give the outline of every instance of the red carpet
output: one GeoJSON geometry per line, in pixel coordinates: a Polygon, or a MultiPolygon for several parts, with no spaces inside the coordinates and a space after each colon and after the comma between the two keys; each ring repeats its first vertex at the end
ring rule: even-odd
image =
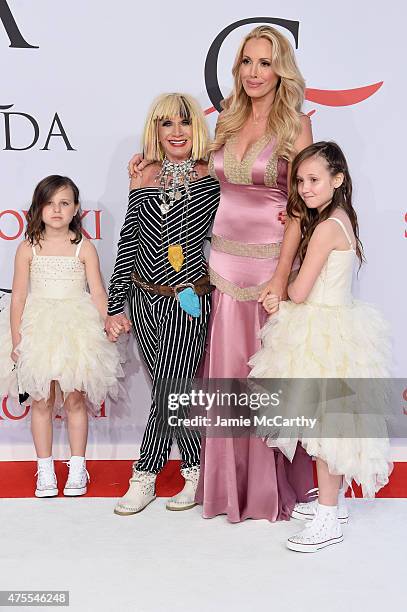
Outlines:
{"type": "MultiPolygon", "coordinates": [[[[127,489],[132,464],[132,460],[88,460],[87,466],[91,479],[86,497],[121,497],[127,489]]],[[[16,462],[0,462],[0,498],[22,498],[34,496],[35,482],[36,462],[20,461],[16,462]]],[[[169,497],[182,489],[183,481],[179,471],[180,461],[170,460],[157,478],[157,495],[163,497],[169,497]]],[[[379,492],[377,497],[386,498],[407,498],[407,462],[396,463],[388,485],[379,492]]],[[[61,497],[67,474],[67,466],[60,461],[55,461],[59,489],[61,497]]],[[[361,497],[360,487],[354,486],[356,496],[361,497]]]]}

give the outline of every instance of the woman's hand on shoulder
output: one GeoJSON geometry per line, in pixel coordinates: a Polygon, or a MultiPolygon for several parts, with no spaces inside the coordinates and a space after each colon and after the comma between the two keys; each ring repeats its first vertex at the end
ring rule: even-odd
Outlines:
{"type": "Polygon", "coordinates": [[[137,174],[133,176],[130,181],[130,190],[143,188],[148,187],[154,187],[158,185],[156,179],[160,169],[160,165],[155,162],[150,164],[141,172],[137,172],[137,174]]]}
{"type": "Polygon", "coordinates": [[[133,176],[137,176],[137,174],[142,172],[147,166],[154,162],[148,160],[143,157],[142,153],[136,153],[130,160],[128,164],[128,168],[129,178],[132,178],[133,176]]]}
{"type": "Polygon", "coordinates": [[[208,163],[202,160],[198,160],[195,166],[195,170],[198,176],[198,180],[199,179],[209,175],[208,167],[208,163]]]}

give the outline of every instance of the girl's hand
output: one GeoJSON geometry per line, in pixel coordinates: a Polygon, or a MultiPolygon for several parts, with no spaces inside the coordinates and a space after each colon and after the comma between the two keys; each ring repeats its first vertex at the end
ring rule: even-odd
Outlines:
{"type": "Polygon", "coordinates": [[[14,363],[17,363],[18,359],[18,355],[15,350],[15,348],[14,347],[10,355],[11,358],[14,363]]]}
{"type": "Polygon", "coordinates": [[[266,311],[269,315],[273,315],[274,314],[278,311],[279,307],[280,300],[278,296],[272,294],[268,294],[263,302],[263,306],[266,311]]]}
{"type": "Polygon", "coordinates": [[[142,170],[154,162],[144,159],[142,153],[136,153],[131,159],[128,164],[128,168],[129,178],[137,178],[141,174],[142,170]]]}
{"type": "Polygon", "coordinates": [[[107,316],[105,320],[105,329],[108,339],[113,342],[116,342],[120,334],[129,332],[131,328],[131,324],[124,313],[112,316],[107,316]]]}
{"type": "Polygon", "coordinates": [[[288,299],[287,290],[287,283],[274,276],[263,290],[258,299],[258,302],[264,303],[268,295],[270,294],[278,297],[280,301],[288,299]]]}

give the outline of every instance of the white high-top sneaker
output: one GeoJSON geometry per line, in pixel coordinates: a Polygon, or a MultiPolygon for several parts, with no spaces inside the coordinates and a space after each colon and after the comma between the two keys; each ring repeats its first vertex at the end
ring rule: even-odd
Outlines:
{"type": "Polygon", "coordinates": [[[166,505],[166,509],[173,511],[180,511],[192,508],[196,505],[195,496],[198,484],[200,472],[200,466],[181,468],[181,473],[185,480],[185,484],[182,490],[176,495],[169,499],[166,505]]]}
{"type": "Polygon", "coordinates": [[[87,490],[87,483],[90,479],[89,473],[86,469],[86,461],[84,457],[76,456],[72,456],[69,462],[64,462],[69,468],[68,478],[63,493],[66,496],[80,496],[86,494],[87,490]]]}
{"type": "Polygon", "coordinates": [[[54,464],[52,458],[44,460],[38,460],[38,468],[36,473],[37,479],[35,494],[35,496],[40,498],[49,497],[53,497],[58,495],[57,481],[54,469],[54,464]]]}
{"type": "Polygon", "coordinates": [[[133,473],[132,477],[129,481],[129,488],[127,492],[117,503],[114,509],[114,513],[123,516],[132,515],[140,512],[149,504],[156,499],[155,490],[155,485],[157,474],[144,471],[138,471],[133,468],[133,473]]]}
{"type": "Polygon", "coordinates": [[[343,541],[343,536],[341,526],[337,517],[337,507],[331,507],[318,504],[317,510],[315,516],[305,529],[287,540],[287,548],[294,551],[307,553],[316,552],[321,549],[326,547],[343,541]]]}
{"type": "MultiPolygon", "coordinates": [[[[307,521],[313,520],[315,516],[318,504],[318,498],[309,502],[300,502],[296,503],[290,517],[300,520],[307,521]]],[[[347,524],[349,520],[349,515],[345,499],[345,490],[341,488],[338,495],[338,519],[341,524],[347,524]]]]}

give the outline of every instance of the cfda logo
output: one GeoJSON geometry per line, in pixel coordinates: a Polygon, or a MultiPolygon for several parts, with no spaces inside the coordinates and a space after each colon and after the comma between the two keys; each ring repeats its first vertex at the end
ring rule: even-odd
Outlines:
{"type": "MultiPolygon", "coordinates": [[[[221,47],[225,40],[235,29],[248,24],[266,24],[275,25],[285,29],[292,34],[295,42],[295,48],[298,48],[299,42],[299,21],[270,17],[250,17],[233,23],[222,30],[216,37],[212,43],[207,54],[204,73],[206,89],[210,100],[213,106],[205,110],[205,114],[209,114],[215,111],[221,112],[221,102],[225,97],[219,86],[218,77],[218,60],[221,47]]],[[[382,86],[383,81],[380,82],[352,89],[340,90],[326,90],[310,88],[306,88],[305,93],[305,99],[312,102],[325,106],[346,106],[356,104],[366,99],[375,93],[382,86]]],[[[311,111],[308,115],[312,115],[316,111],[311,111]]]]}
{"type": "MultiPolygon", "coordinates": [[[[8,105],[0,105],[0,113],[4,118],[4,145],[3,150],[18,151],[24,151],[33,148],[37,143],[40,137],[40,127],[37,119],[30,114],[23,112],[10,111],[14,105],[9,103],[8,105]],[[13,132],[19,135],[21,140],[21,132],[23,135],[23,142],[19,146],[15,146],[13,132]]],[[[52,119],[51,124],[46,134],[45,140],[40,150],[49,150],[50,141],[52,137],[62,138],[62,139],[67,150],[71,151],[75,150],[71,144],[58,113],[55,113],[52,119]]]]}
{"type": "Polygon", "coordinates": [[[8,4],[7,0],[0,0],[0,19],[9,38],[11,48],[27,48],[35,49],[39,48],[38,46],[29,44],[22,34],[8,4]]]}

